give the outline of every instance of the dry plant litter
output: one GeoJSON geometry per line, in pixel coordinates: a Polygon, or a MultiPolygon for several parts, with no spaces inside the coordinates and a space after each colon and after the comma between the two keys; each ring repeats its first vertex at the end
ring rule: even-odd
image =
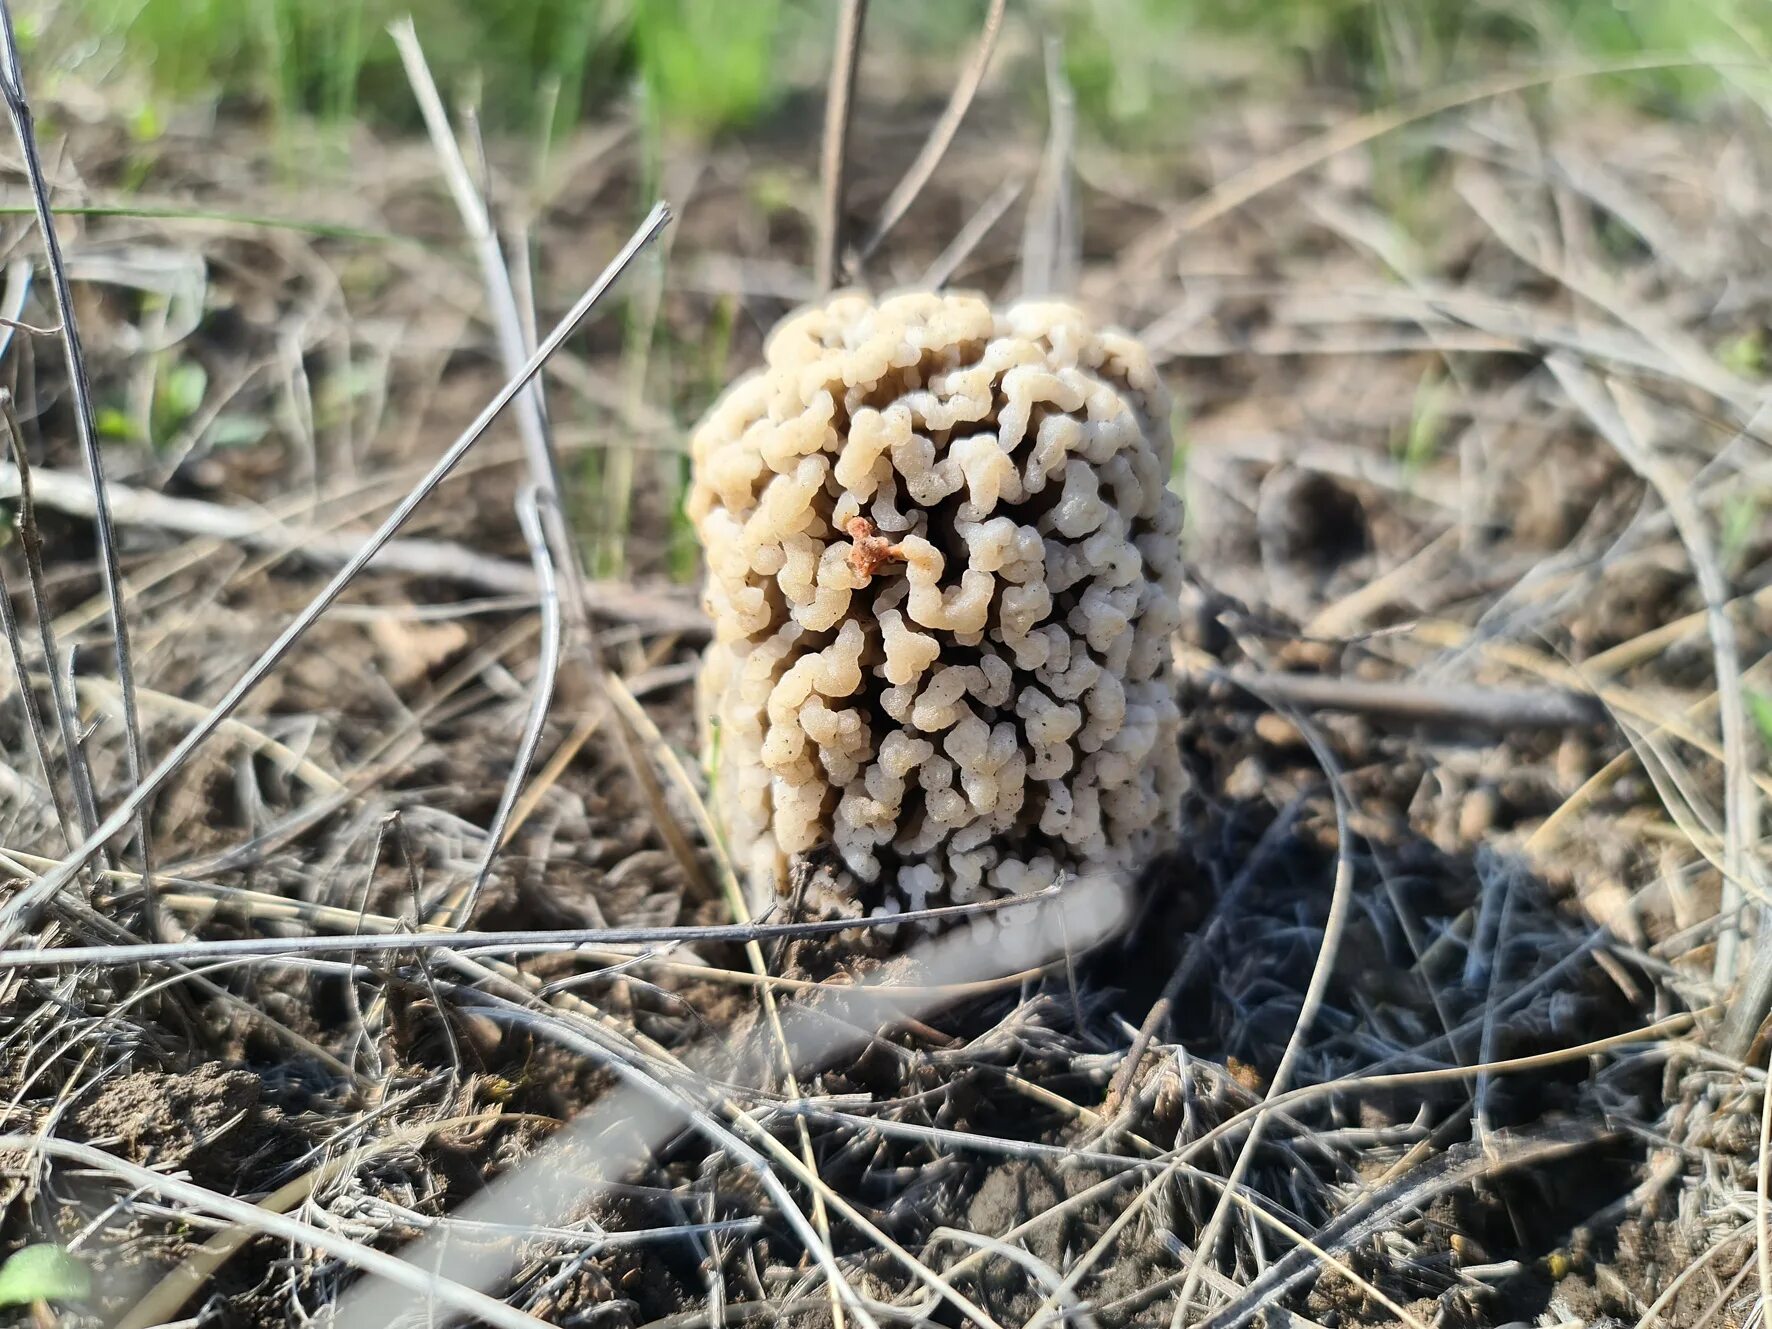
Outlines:
{"type": "Polygon", "coordinates": [[[1224,98],[1181,152],[1080,139],[1054,49],[993,6],[972,58],[924,100],[869,67],[865,5],[848,5],[826,171],[804,135],[676,145],[661,171],[620,125],[561,142],[543,177],[441,110],[414,31],[400,40],[433,142],[362,139],[348,188],[307,196],[312,228],[251,221],[292,211],[261,135],[228,122],[171,130],[160,147],[166,196],[113,211],[132,149],[102,115],[34,140],[20,61],[0,72],[21,141],[4,297],[7,424],[7,736],[0,749],[4,1235],[13,1248],[53,1241],[92,1270],[92,1298],[43,1310],[65,1324],[350,1322],[384,1292],[490,1323],[685,1326],[710,1323],[1749,1325],[1766,1297],[1765,725],[1771,613],[1762,110],[1744,93],[1689,121],[1591,98],[1582,69],[1497,78],[1363,118],[1318,98],[1224,98]],[[1190,514],[1172,653],[1180,832],[1142,864],[1126,927],[987,968],[868,958],[820,921],[750,911],[694,770],[693,674],[709,629],[676,565],[687,428],[787,311],[823,293],[818,271],[892,288],[932,274],[1003,304],[1074,271],[1077,307],[1131,329],[1183,404],[1176,472],[1190,514]],[[656,336],[582,320],[664,221],[630,225],[660,179],[679,217],[659,284],[628,307],[656,336]],[[629,474],[620,531],[593,529],[581,480],[629,474]],[[35,201],[93,206],[45,257],[35,201]],[[629,575],[589,578],[582,548],[616,539],[629,575]],[[461,1254],[444,1272],[399,1258],[411,1241],[461,1254]],[[1017,87],[1048,87],[1050,124],[1029,123],[1017,87]],[[104,422],[128,421],[155,445],[105,443],[104,422]],[[500,1185],[546,1170],[559,1194],[500,1185]]]}

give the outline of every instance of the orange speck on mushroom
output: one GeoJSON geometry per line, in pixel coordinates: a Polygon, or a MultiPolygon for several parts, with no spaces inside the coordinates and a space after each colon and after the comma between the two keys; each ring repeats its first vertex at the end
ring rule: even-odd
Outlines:
{"type": "Polygon", "coordinates": [[[862,577],[872,577],[886,561],[904,561],[905,556],[900,546],[879,535],[872,522],[866,516],[856,515],[847,521],[845,529],[855,543],[847,558],[849,565],[862,577]]]}
{"type": "Polygon", "coordinates": [[[713,809],[757,908],[779,903],[802,917],[858,917],[1036,893],[1071,875],[1131,880],[1180,833],[1185,785],[1171,637],[1181,617],[1181,502],[1164,481],[1171,474],[1170,400],[1145,350],[1065,303],[1028,301],[996,312],[979,296],[908,291],[878,300],[853,292],[792,315],[767,338],[764,367],[731,386],[692,435],[693,480],[685,506],[708,557],[707,605],[715,626],[698,687],[704,753],[718,766],[713,809]]]}

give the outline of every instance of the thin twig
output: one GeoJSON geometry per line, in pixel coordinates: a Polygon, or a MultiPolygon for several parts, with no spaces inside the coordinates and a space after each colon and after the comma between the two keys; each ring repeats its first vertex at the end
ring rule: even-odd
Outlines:
{"type": "MultiPolygon", "coordinates": [[[[1564,355],[1553,355],[1545,362],[1575,404],[1632,469],[1654,488],[1671,514],[1704,598],[1713,651],[1719,707],[1725,781],[1721,916],[1712,980],[1723,991],[1736,981],[1741,940],[1740,915],[1750,868],[1748,845],[1758,840],[1758,796],[1747,767],[1749,728],[1740,685],[1740,659],[1735,626],[1726,609],[1730,596],[1708,525],[1692,499],[1690,488],[1642,435],[1648,424],[1645,406],[1621,384],[1614,383],[1608,395],[1589,371],[1564,355]]],[[[1731,1009],[1720,1048],[1740,1058],[1765,1014],[1741,1001],[1731,1009]]]]}
{"type": "Polygon", "coordinates": [[[832,289],[842,273],[843,216],[845,197],[847,147],[854,87],[869,0],[845,0],[839,22],[825,109],[821,163],[822,198],[815,262],[815,285],[821,293],[832,289]]]}
{"type": "Polygon", "coordinates": [[[353,556],[223,695],[205,720],[192,728],[79,849],[12,899],[0,913],[0,945],[15,937],[21,921],[32,917],[45,901],[53,897],[111,836],[125,825],[276,666],[421,504],[605,294],[636,255],[670,220],[669,208],[660,202],[595,282],[558,323],[517,376],[513,376],[353,556]]]}
{"type": "Polygon", "coordinates": [[[1448,686],[1410,682],[1383,682],[1321,675],[1210,669],[1183,675],[1184,686],[1209,680],[1227,682],[1252,690],[1247,702],[1233,695],[1229,703],[1241,707],[1267,708],[1263,698],[1307,711],[1340,711],[1404,724],[1478,728],[1505,733],[1525,729],[1585,728],[1606,722],[1607,708],[1593,695],[1558,689],[1514,689],[1448,686]]]}
{"type": "MultiPolygon", "coordinates": [[[[1171,1329],[1182,1329],[1200,1273],[1214,1256],[1216,1245],[1231,1207],[1230,1195],[1241,1185],[1270,1117],[1264,1104],[1285,1093],[1326,995],[1353,900],[1353,853],[1350,809],[1337,759],[1315,728],[1294,715],[1289,716],[1299,728],[1326,777],[1334,802],[1337,838],[1334,884],[1319,949],[1294,1027],[1267,1088],[1263,1107],[1257,1110],[1211,1218],[1197,1245],[1197,1257],[1178,1294],[1171,1329]]],[[[1282,714],[1286,711],[1269,699],[1282,714]]]]}
{"type": "Polygon", "coordinates": [[[447,1277],[439,1270],[425,1269],[324,1229],[239,1199],[125,1161],[94,1146],[36,1134],[16,1133],[0,1136],[0,1149],[27,1156],[43,1154],[112,1176],[130,1186],[292,1244],[311,1248],[364,1272],[393,1282],[420,1306],[444,1306],[506,1329],[547,1329],[546,1323],[447,1277]]]}
{"type": "MultiPolygon", "coordinates": [[[[387,27],[394,40],[452,196],[479,262],[501,354],[507,374],[515,374],[529,352],[508,264],[486,202],[474,182],[439,95],[411,17],[405,16],[387,27]]],[[[533,377],[514,403],[532,484],[555,494],[563,492],[556,458],[548,436],[546,412],[541,380],[533,377]]]]}
{"type": "Polygon", "coordinates": [[[496,953],[544,953],[586,946],[668,945],[700,942],[753,944],[764,940],[794,939],[904,924],[952,922],[1047,903],[1059,893],[1051,888],[1032,893],[865,918],[643,927],[403,932],[365,934],[227,938],[209,941],[27,948],[0,951],[0,969],[55,969],[171,961],[202,962],[225,958],[258,957],[273,958],[340,951],[369,952],[451,950],[496,953]]]}
{"type": "MultiPolygon", "coordinates": [[[[116,523],[229,542],[297,557],[321,566],[339,566],[356,557],[369,537],[368,532],[328,530],[312,525],[285,523],[265,511],[161,494],[151,490],[111,485],[112,511],[116,523]]],[[[455,542],[422,538],[397,538],[383,544],[367,564],[370,571],[410,574],[450,581],[501,594],[533,596],[536,584],[531,566],[484,553],[455,542]]],[[[691,604],[607,581],[584,586],[584,603],[599,615],[705,638],[709,628],[705,615],[691,604]]],[[[70,473],[38,467],[32,470],[36,502],[43,508],[89,519],[94,513],[91,492],[83,481],[70,473]]],[[[15,466],[0,463],[0,500],[19,496],[21,479],[15,466]]]]}
{"type": "Polygon", "coordinates": [[[1005,15],[1008,0],[992,0],[972,55],[962,70],[948,102],[920,152],[888,197],[874,226],[858,248],[855,260],[857,266],[867,261],[916,200],[950,146],[980,86],[990,62],[1005,15]]]}
{"type": "MultiPolygon", "coordinates": [[[[7,0],[0,0],[0,98],[5,101],[21,152],[37,223],[42,236],[64,352],[77,438],[92,489],[101,576],[111,624],[113,650],[121,693],[130,794],[140,785],[146,764],[135,694],[135,682],[123,596],[122,579],[91,398],[91,391],[60,239],[55,224],[34,128],[33,115],[26,95],[13,20],[7,0]]],[[[150,932],[157,931],[153,881],[153,851],[149,833],[151,798],[131,799],[135,806],[131,817],[118,822],[117,831],[133,821],[143,865],[144,908],[150,932]]],[[[59,671],[53,658],[47,663],[52,676],[59,671]]],[[[67,754],[71,763],[81,760],[71,748],[67,754]]]]}
{"type": "Polygon", "coordinates": [[[514,760],[487,835],[486,848],[469,892],[448,920],[463,927],[471,919],[491,873],[493,863],[504,842],[512,812],[531,768],[545,726],[561,655],[562,628],[560,602],[553,560],[543,528],[538,504],[552,501],[531,487],[520,494],[517,511],[523,534],[530,549],[540,592],[541,639],[534,693],[514,760]]]}

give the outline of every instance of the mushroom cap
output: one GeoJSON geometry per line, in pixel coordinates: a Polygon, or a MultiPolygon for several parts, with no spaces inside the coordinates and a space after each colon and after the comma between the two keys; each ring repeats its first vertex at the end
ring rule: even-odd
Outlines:
{"type": "Polygon", "coordinates": [[[717,818],[759,904],[788,896],[796,862],[839,860],[810,911],[842,917],[1035,892],[1067,875],[1128,874],[1176,834],[1182,781],[1169,638],[1179,621],[1181,505],[1171,489],[1170,401],[1142,346],[1063,303],[1039,300],[996,311],[974,294],[906,293],[878,301],[850,293],[787,317],[768,337],[765,367],[733,384],[695,430],[689,512],[706,555],[712,636],[698,695],[717,818]]]}

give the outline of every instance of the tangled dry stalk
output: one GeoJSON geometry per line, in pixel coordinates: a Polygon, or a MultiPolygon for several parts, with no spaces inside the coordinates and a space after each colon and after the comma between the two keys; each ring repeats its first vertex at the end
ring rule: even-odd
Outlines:
{"type": "MultiPolygon", "coordinates": [[[[995,77],[1063,77],[996,7],[947,105],[901,106],[857,67],[845,190],[827,189],[821,262],[894,284],[931,272],[1002,295],[1075,268],[1078,299],[1135,330],[1186,405],[1189,578],[1175,650],[1188,781],[1175,848],[1147,865],[1127,927],[1052,955],[927,951],[878,967],[831,947],[828,924],[752,917],[691,768],[690,674],[707,629],[671,568],[685,421],[804,297],[809,202],[782,213],[743,182],[771,161],[811,187],[816,144],[692,149],[659,317],[677,350],[637,362],[602,326],[573,330],[662,219],[621,248],[644,168],[624,135],[587,136],[531,181],[449,125],[410,30],[401,39],[435,144],[370,144],[316,231],[177,215],[62,221],[65,254],[44,259],[28,214],[9,226],[4,368],[18,549],[1,550],[11,723],[0,746],[4,1238],[58,1241],[96,1267],[100,1299],[63,1323],[384,1323],[416,1298],[493,1323],[1242,1324],[1746,1323],[1766,1290],[1765,853],[1762,835],[1772,584],[1762,181],[1749,148],[1766,127],[1745,98],[1705,125],[1651,120],[1540,74],[1449,91],[1403,113],[1332,117],[1232,97],[1179,148],[1078,146],[1074,123],[1019,128],[995,77]],[[97,443],[92,401],[146,419],[156,383],[184,360],[207,367],[204,403],[149,446],[97,443]],[[616,450],[633,476],[630,531],[585,530],[578,484],[616,450]],[[625,539],[637,581],[589,579],[580,539],[625,539]],[[521,280],[507,200],[526,196],[539,281],[521,280]],[[82,331],[91,402],[41,330],[82,331]],[[218,418],[263,421],[258,445],[218,446],[218,418]],[[1001,232],[1020,198],[1035,255],[1001,232]]],[[[175,197],[274,198],[274,166],[249,130],[171,135],[158,173],[175,197]]],[[[74,131],[34,196],[107,201],[127,162],[102,125],[74,131]]]]}

